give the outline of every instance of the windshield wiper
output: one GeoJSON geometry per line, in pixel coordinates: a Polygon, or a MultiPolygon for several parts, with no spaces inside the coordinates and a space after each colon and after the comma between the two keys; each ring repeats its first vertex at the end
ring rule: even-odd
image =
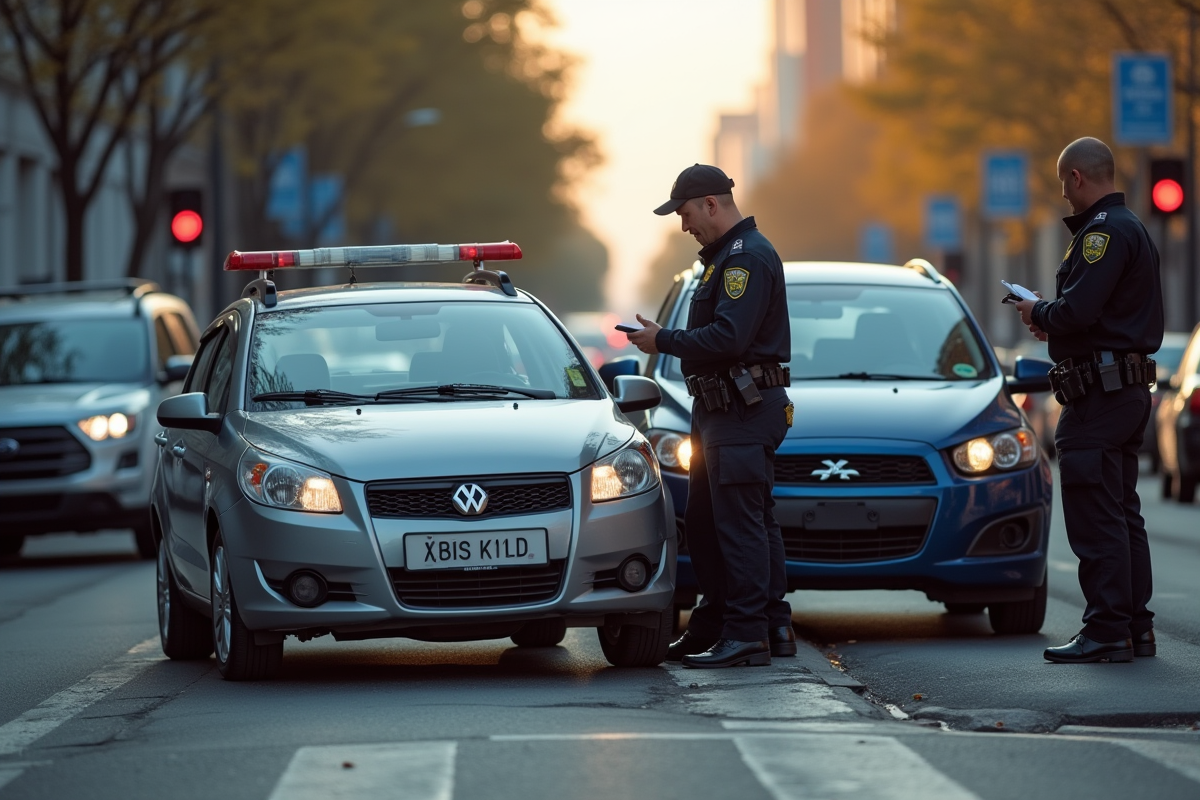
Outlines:
{"type": "Polygon", "coordinates": [[[492,385],[455,383],[435,386],[410,387],[383,391],[374,396],[378,400],[382,400],[412,396],[421,396],[436,395],[444,397],[471,397],[475,396],[516,394],[535,399],[552,399],[556,396],[552,390],[529,389],[492,385]]]}
{"type": "Polygon", "coordinates": [[[253,402],[267,402],[271,401],[292,402],[304,402],[306,406],[312,406],[330,404],[374,402],[375,398],[368,395],[360,395],[325,389],[298,391],[278,391],[259,394],[252,397],[253,402]]]}
{"type": "Polygon", "coordinates": [[[918,376],[883,373],[853,372],[849,372],[836,375],[816,376],[792,376],[793,381],[843,380],[905,380],[936,381],[945,379],[935,376],[918,376]]]}

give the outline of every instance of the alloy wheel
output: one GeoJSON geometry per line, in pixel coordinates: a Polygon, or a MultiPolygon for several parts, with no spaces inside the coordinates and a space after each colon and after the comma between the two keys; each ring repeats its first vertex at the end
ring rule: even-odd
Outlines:
{"type": "Polygon", "coordinates": [[[231,596],[225,552],[222,545],[218,545],[213,555],[212,589],[214,644],[218,660],[222,662],[228,661],[230,650],[232,619],[231,596]]]}

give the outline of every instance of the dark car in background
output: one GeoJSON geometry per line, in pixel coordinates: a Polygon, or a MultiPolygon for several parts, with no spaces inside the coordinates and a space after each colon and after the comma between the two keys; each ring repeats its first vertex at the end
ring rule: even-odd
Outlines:
{"type": "MultiPolygon", "coordinates": [[[[1045,615],[1047,585],[1046,564],[1052,490],[1051,471],[1013,394],[1048,390],[1048,361],[1017,359],[1013,376],[1006,378],[989,343],[954,286],[924,261],[912,261],[904,267],[853,263],[785,263],[792,346],[790,397],[796,406],[795,423],[777,453],[775,465],[775,514],[784,535],[789,589],[914,589],[946,605],[949,611],[978,612],[987,607],[993,629],[1004,634],[1039,631],[1045,615]]],[[[642,422],[658,456],[675,504],[681,544],[676,607],[687,608],[696,600],[697,587],[687,552],[684,521],[690,448],[691,406],[677,358],[661,355],[652,357],[645,370],[662,387],[663,403],[646,414],[642,422]]],[[[699,265],[678,276],[656,319],[667,328],[686,328],[691,298],[702,274],[699,265]]],[[[637,370],[635,360],[606,364],[606,377],[637,370]]]]}
{"type": "Polygon", "coordinates": [[[1200,480],[1200,324],[1193,331],[1176,369],[1164,386],[1161,382],[1155,394],[1160,398],[1154,413],[1158,453],[1161,459],[1163,498],[1169,498],[1173,496],[1183,503],[1194,503],[1197,484],[1200,480]]]}

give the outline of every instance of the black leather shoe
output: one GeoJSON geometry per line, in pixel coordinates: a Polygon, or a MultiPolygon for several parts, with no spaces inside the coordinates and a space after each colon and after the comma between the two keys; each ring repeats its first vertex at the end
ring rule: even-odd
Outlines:
{"type": "Polygon", "coordinates": [[[681,659],[684,667],[693,668],[722,668],[742,665],[751,666],[768,666],[772,662],[769,641],[744,642],[727,639],[720,639],[712,647],[700,654],[686,655],[681,659]]]}
{"type": "Polygon", "coordinates": [[[1133,648],[1135,657],[1152,657],[1156,655],[1156,642],[1153,630],[1150,630],[1133,639],[1133,648]]]}
{"type": "Polygon", "coordinates": [[[795,656],[797,651],[795,635],[792,627],[788,625],[769,630],[769,638],[771,657],[784,657],[795,656]]]}
{"type": "Polygon", "coordinates": [[[671,662],[679,661],[686,655],[702,654],[716,643],[718,639],[704,639],[694,635],[689,631],[685,631],[681,637],[670,645],[667,652],[666,661],[671,662]]]}
{"type": "Polygon", "coordinates": [[[1134,658],[1133,642],[1129,639],[1106,643],[1096,642],[1087,638],[1082,634],[1078,634],[1065,645],[1047,648],[1044,652],[1044,658],[1055,663],[1085,663],[1106,661],[1111,662],[1131,662],[1134,658]]]}

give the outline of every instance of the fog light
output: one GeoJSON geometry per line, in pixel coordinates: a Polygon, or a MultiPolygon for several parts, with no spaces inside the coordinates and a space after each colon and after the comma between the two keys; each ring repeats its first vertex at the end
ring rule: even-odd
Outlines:
{"type": "Polygon", "coordinates": [[[1027,530],[1022,526],[1014,522],[1009,522],[1002,526],[999,532],[999,538],[1001,543],[1005,548],[1014,549],[1018,549],[1024,545],[1027,539],[1027,530]]]}
{"type": "Polygon", "coordinates": [[[634,555],[624,560],[617,570],[617,581],[621,588],[629,592],[636,592],[646,587],[651,577],[651,570],[649,562],[642,555],[634,555]]]}
{"type": "Polygon", "coordinates": [[[299,606],[309,608],[318,606],[327,600],[327,584],[323,577],[312,571],[298,571],[289,576],[285,583],[285,593],[289,600],[299,606]]]}

